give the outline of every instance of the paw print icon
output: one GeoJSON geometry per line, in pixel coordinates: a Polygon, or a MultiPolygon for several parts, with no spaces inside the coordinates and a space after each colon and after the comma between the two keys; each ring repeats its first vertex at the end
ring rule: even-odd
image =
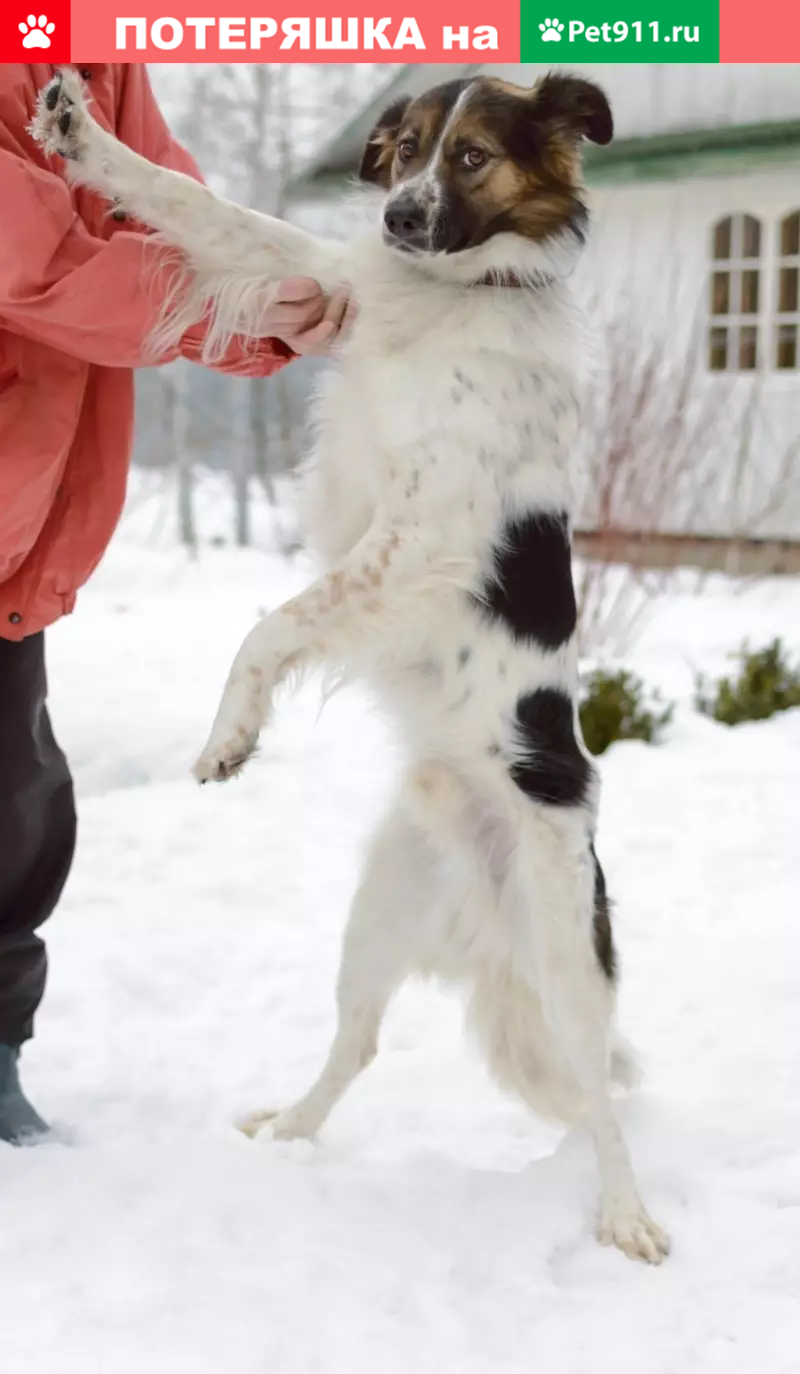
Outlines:
{"type": "Polygon", "coordinates": [[[565,25],[557,19],[547,18],[538,25],[542,33],[542,41],[556,42],[560,42],[565,25]]]}
{"type": "Polygon", "coordinates": [[[51,36],[55,29],[55,24],[48,21],[47,15],[36,16],[31,14],[27,17],[27,21],[21,21],[18,26],[20,31],[23,35],[22,46],[27,49],[38,48],[48,49],[51,45],[51,36]]]}

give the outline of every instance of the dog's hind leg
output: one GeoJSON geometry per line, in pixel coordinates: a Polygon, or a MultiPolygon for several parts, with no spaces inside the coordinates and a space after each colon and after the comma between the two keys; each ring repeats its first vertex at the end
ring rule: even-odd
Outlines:
{"type": "Polygon", "coordinates": [[[241,1124],[245,1134],[255,1135],[263,1124],[271,1122],[274,1136],[285,1139],[314,1137],[351,1083],[376,1055],[380,1025],[392,995],[416,963],[422,922],[438,891],[437,861],[422,832],[398,809],[392,812],[373,838],[361,883],[354,899],[345,933],[337,990],[338,1026],[325,1066],[310,1090],[292,1107],[279,1112],[259,1112],[241,1124]]]}
{"type": "Polygon", "coordinates": [[[587,1120],[594,1140],[601,1184],[601,1217],[598,1235],[603,1243],[616,1245],[631,1257],[658,1263],[668,1253],[668,1239],[649,1216],[639,1196],[629,1153],[615,1115],[609,1092],[609,1064],[615,991],[608,960],[605,967],[595,937],[596,865],[590,842],[588,814],[580,807],[528,803],[523,816],[521,841],[516,860],[521,902],[530,910],[532,942],[545,1015],[552,1033],[585,1099],[587,1120]]]}

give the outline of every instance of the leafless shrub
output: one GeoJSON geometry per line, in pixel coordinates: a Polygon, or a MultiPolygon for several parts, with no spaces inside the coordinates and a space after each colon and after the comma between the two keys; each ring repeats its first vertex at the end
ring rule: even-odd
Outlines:
{"type": "Polygon", "coordinates": [[[641,303],[628,296],[600,323],[600,375],[583,420],[584,448],[576,543],[586,556],[578,564],[577,588],[582,645],[587,654],[604,647],[623,652],[638,634],[655,598],[670,585],[676,565],[687,561],[687,546],[708,545],[708,559],[732,573],[742,570],[742,544],[769,532],[795,497],[800,481],[800,436],[786,446],[785,436],[771,434],[766,373],[708,373],[706,331],[701,312],[696,310],[683,343],[677,342],[666,311],[660,326],[642,318],[641,303]]]}

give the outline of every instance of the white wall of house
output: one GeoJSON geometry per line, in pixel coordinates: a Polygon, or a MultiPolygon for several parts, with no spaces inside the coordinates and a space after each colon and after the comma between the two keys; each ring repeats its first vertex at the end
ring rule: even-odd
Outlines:
{"type": "MultiPolygon", "coordinates": [[[[780,269],[800,267],[800,259],[781,256],[780,225],[800,209],[800,178],[797,165],[744,174],[607,187],[591,194],[595,231],[574,283],[583,298],[595,302],[599,318],[622,325],[612,346],[630,358],[633,391],[638,377],[658,356],[675,399],[682,394],[677,378],[685,367],[697,375],[683,416],[682,443],[692,434],[694,408],[702,413],[695,426],[696,462],[703,475],[693,490],[685,473],[683,493],[662,502],[660,527],[715,534],[736,532],[769,537],[800,538],[800,316],[779,315],[778,289],[780,269]],[[709,367],[709,329],[735,324],[734,315],[710,319],[712,272],[738,272],[734,262],[712,261],[713,227],[721,218],[743,214],[756,218],[760,225],[760,255],[742,264],[745,270],[758,273],[758,310],[741,321],[757,333],[757,367],[740,370],[736,333],[730,335],[727,373],[709,367]],[[778,368],[777,340],[779,325],[795,329],[798,349],[794,368],[778,368]]],[[[665,411],[659,421],[668,433],[665,411]]]]}

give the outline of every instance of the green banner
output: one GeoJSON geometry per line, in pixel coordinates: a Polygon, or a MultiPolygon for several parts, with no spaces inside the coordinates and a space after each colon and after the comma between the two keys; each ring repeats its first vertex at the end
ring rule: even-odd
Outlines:
{"type": "Polygon", "coordinates": [[[657,0],[644,6],[633,0],[556,0],[533,4],[528,0],[521,0],[521,57],[523,61],[581,63],[717,63],[719,59],[719,0],[657,0]]]}

